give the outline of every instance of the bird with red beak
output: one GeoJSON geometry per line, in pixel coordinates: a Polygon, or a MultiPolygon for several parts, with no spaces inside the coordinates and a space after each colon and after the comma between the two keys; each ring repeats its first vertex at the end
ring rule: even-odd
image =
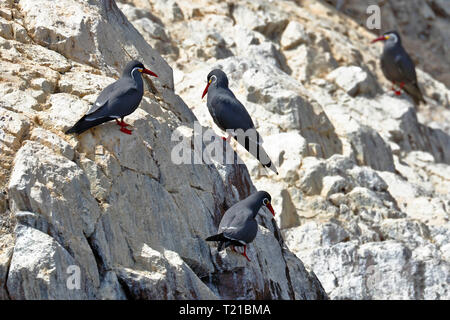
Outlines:
{"type": "Polygon", "coordinates": [[[139,105],[143,97],[144,89],[142,74],[147,74],[155,77],[159,77],[155,73],[145,68],[141,62],[134,60],[125,65],[121,78],[106,87],[100,94],[91,108],[73,127],[66,131],[66,135],[71,133],[80,134],[91,128],[108,121],[115,120],[120,127],[120,131],[126,134],[130,134],[133,132],[127,128],[128,124],[124,122],[124,117],[134,112],[139,105]]]}
{"type": "Polygon", "coordinates": [[[395,31],[390,31],[385,33],[381,36],[373,40],[372,43],[380,41],[384,41],[384,47],[381,59],[381,68],[385,77],[393,83],[393,87],[392,89],[396,95],[401,95],[402,88],[407,94],[409,94],[417,105],[421,102],[425,102],[417,81],[417,77],[414,63],[404,48],[403,48],[400,35],[395,31]],[[399,89],[394,88],[398,85],[399,89]]]}
{"type": "Polygon", "coordinates": [[[202,94],[203,99],[207,94],[207,108],[215,124],[222,130],[228,133],[228,138],[223,140],[229,141],[232,137],[240,144],[251,154],[256,157],[263,166],[278,174],[277,168],[272,161],[263,147],[263,139],[257,130],[251,117],[245,107],[236,97],[229,87],[229,83],[228,78],[224,71],[219,69],[213,69],[207,76],[207,84],[202,94]]]}
{"type": "Polygon", "coordinates": [[[243,247],[245,248],[242,254],[249,262],[250,260],[246,253],[246,248],[248,244],[254,240],[257,234],[258,224],[255,218],[262,206],[267,207],[274,217],[275,213],[271,205],[271,195],[265,191],[258,191],[239,202],[235,204],[227,210],[223,216],[216,234],[205,239],[207,241],[215,241],[219,242],[217,250],[220,251],[230,246],[234,252],[236,246],[243,247]]]}

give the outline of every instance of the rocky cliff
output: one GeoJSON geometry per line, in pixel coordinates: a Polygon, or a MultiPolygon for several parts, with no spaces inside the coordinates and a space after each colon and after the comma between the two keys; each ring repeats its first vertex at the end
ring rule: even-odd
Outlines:
{"type": "Polygon", "coordinates": [[[150,46],[119,9],[114,1],[2,1],[1,14],[1,177],[1,216],[0,295],[4,299],[215,299],[219,298],[278,299],[318,299],[327,297],[318,280],[284,244],[281,233],[268,212],[260,218],[260,229],[256,241],[249,249],[250,264],[238,254],[219,253],[205,242],[203,238],[215,233],[221,216],[228,207],[256,190],[244,165],[176,165],[171,160],[171,150],[179,142],[170,140],[174,131],[184,138],[191,138],[195,116],[179,96],[175,94],[172,69],[156,50],[150,46]],[[114,123],[106,124],[78,137],[64,135],[64,131],[86,112],[100,91],[120,74],[123,67],[132,58],[137,58],[158,74],[158,78],[146,79],[147,92],[138,110],[128,119],[135,128],[132,136],[122,134],[114,123]],[[81,278],[79,289],[75,277],[78,273],[81,278]]]}
{"type": "Polygon", "coordinates": [[[322,1],[256,1],[168,0],[91,1],[2,1],[0,9],[0,157],[0,299],[215,299],[219,298],[278,299],[450,299],[450,247],[449,196],[450,178],[450,91],[426,72],[418,70],[419,82],[428,103],[416,109],[407,96],[395,97],[379,69],[380,45],[368,45],[374,35],[334,7],[322,1]],[[279,177],[265,171],[244,149],[232,144],[246,165],[175,165],[170,158],[172,148],[179,142],[171,139],[174,132],[187,139],[193,136],[193,122],[198,119],[203,126],[216,128],[200,96],[211,68],[220,66],[229,76],[231,88],[247,108],[265,142],[264,146],[279,168],[279,177]],[[135,128],[132,136],[122,134],[114,123],[106,123],[76,138],[62,133],[86,112],[104,86],[115,80],[129,59],[138,58],[160,77],[145,79],[147,90],[139,109],[127,119],[135,128]],[[270,191],[277,216],[275,222],[268,211],[258,217],[260,226],[256,240],[249,247],[250,262],[232,252],[218,252],[203,239],[216,231],[220,218],[227,208],[257,189],[270,191]],[[67,285],[73,266],[80,268],[81,288],[76,290],[67,285]]]}
{"type": "Polygon", "coordinates": [[[382,22],[380,33],[392,30],[398,30],[402,35],[404,45],[417,65],[435,78],[450,87],[450,5],[447,0],[325,0],[329,3],[332,4],[341,12],[351,17],[361,25],[366,25],[367,16],[367,7],[374,4],[380,6],[382,22]]]}

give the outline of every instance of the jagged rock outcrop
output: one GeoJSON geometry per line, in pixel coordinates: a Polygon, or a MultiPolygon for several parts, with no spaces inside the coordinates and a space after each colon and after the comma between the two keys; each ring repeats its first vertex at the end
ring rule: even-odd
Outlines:
{"type": "MultiPolygon", "coordinates": [[[[415,107],[408,95],[394,96],[378,65],[381,46],[369,44],[374,34],[323,1],[294,1],[136,0],[87,2],[83,1],[5,1],[0,8],[0,114],[0,191],[0,298],[25,299],[74,298],[87,299],[255,299],[446,299],[450,299],[450,213],[450,89],[431,77],[439,73],[423,61],[424,48],[440,47],[430,41],[421,49],[412,41],[408,51],[414,51],[427,72],[418,68],[418,79],[428,104],[415,107]],[[248,110],[264,140],[264,147],[279,168],[279,177],[268,172],[235,142],[231,144],[246,165],[222,165],[213,159],[210,165],[175,165],[170,154],[179,141],[171,138],[175,132],[190,149],[195,120],[219,133],[200,97],[209,71],[217,66],[227,72],[232,90],[248,110]],[[76,138],[61,133],[87,110],[102,88],[114,80],[130,57],[139,57],[160,78],[145,79],[147,91],[139,109],[127,119],[135,128],[132,136],[121,134],[114,123],[107,123],[76,138]],[[251,263],[228,251],[219,253],[202,239],[214,232],[226,208],[257,189],[270,191],[277,216],[261,215],[258,235],[248,252],[251,263]],[[81,269],[81,290],[67,290],[68,267],[75,265],[81,269]]],[[[446,35],[441,17],[446,11],[438,0],[425,2],[437,16],[429,19],[434,34],[446,35]]],[[[389,2],[390,14],[407,21],[400,9],[405,1],[389,2]]],[[[354,1],[346,1],[340,10],[356,5],[354,1]]],[[[412,28],[405,37],[422,32],[412,28]]],[[[366,4],[358,2],[358,11],[366,4]]]]}
{"type": "MultiPolygon", "coordinates": [[[[420,43],[411,41],[407,47],[419,61],[418,75],[419,83],[426,96],[427,104],[416,108],[406,95],[398,97],[389,91],[391,85],[382,75],[379,65],[380,45],[369,45],[375,34],[365,29],[360,20],[354,21],[323,1],[249,1],[177,0],[170,3],[178,11],[177,19],[163,13],[161,0],[126,0],[126,4],[158,16],[172,43],[178,43],[178,54],[174,66],[174,79],[176,91],[191,108],[202,125],[217,129],[200,98],[209,71],[218,66],[228,73],[231,89],[247,108],[264,140],[264,146],[279,168],[280,175],[276,177],[267,172],[237,144],[233,145],[249,169],[251,178],[258,188],[271,191],[278,214],[276,220],[290,249],[311,267],[332,299],[449,299],[449,275],[450,268],[448,257],[450,165],[449,89],[421,69],[439,77],[440,71],[429,64],[446,64],[440,50],[432,52],[443,59],[428,59],[430,48],[445,46],[445,41],[432,41],[439,38],[445,39],[445,21],[437,17],[404,31],[406,43],[430,24],[436,37],[423,38],[420,43]]],[[[405,1],[389,1],[383,8],[390,20],[384,27],[397,27],[390,22],[399,19],[412,23],[417,12],[418,0],[404,12],[405,1]]],[[[357,6],[365,18],[366,2],[342,1],[341,11],[357,6]]],[[[438,1],[426,1],[438,12],[438,1]]]]}
{"type": "MultiPolygon", "coordinates": [[[[343,13],[349,15],[362,25],[365,25],[368,18],[367,7],[375,4],[379,6],[381,15],[381,33],[395,29],[402,33],[404,45],[420,68],[428,72],[436,79],[448,86],[450,85],[450,48],[448,45],[450,37],[449,27],[450,7],[449,3],[445,0],[389,0],[385,1],[351,0],[325,0],[329,3],[336,6],[340,2],[339,10],[343,13]]],[[[379,30],[373,30],[375,33],[379,30]]]]}
{"type": "MultiPolygon", "coordinates": [[[[92,1],[8,1],[1,3],[2,28],[0,32],[1,59],[0,138],[1,153],[0,196],[1,223],[0,238],[0,298],[5,299],[259,299],[320,299],[328,298],[319,281],[285,245],[279,229],[268,213],[259,217],[260,227],[257,239],[248,249],[251,264],[240,256],[227,251],[219,253],[203,239],[215,232],[221,216],[228,207],[256,190],[244,165],[194,164],[177,165],[171,159],[172,149],[181,142],[171,138],[176,131],[192,152],[201,152],[190,145],[195,115],[175,92],[172,69],[156,50],[176,55],[177,50],[163,44],[168,36],[153,16],[132,8],[127,12],[141,19],[140,31],[154,32],[154,48],[147,43],[148,35],[142,36],[112,0],[92,1]],[[135,127],[132,136],[122,134],[114,123],[106,123],[78,137],[64,135],[64,131],[86,112],[100,91],[117,77],[131,57],[139,59],[160,77],[146,80],[146,93],[140,107],[126,120],[135,127]]],[[[172,18],[179,19],[175,10],[172,18]]]]}

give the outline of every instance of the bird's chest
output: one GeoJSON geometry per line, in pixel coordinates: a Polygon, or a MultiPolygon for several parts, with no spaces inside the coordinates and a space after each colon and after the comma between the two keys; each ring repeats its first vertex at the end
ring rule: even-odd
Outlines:
{"type": "Polygon", "coordinates": [[[247,223],[247,227],[245,231],[245,236],[244,234],[243,240],[247,243],[249,243],[253,241],[256,237],[258,229],[258,225],[256,221],[256,220],[253,219],[247,223]]]}
{"type": "Polygon", "coordinates": [[[221,129],[225,131],[226,130],[221,124],[221,122],[219,116],[221,105],[217,103],[215,103],[213,99],[209,99],[209,97],[208,96],[207,107],[209,112],[215,124],[221,129]]]}
{"type": "Polygon", "coordinates": [[[385,50],[387,51],[384,51],[381,57],[381,68],[383,73],[388,80],[393,81],[400,81],[401,75],[395,61],[396,57],[396,53],[395,52],[390,50],[385,50]]]}

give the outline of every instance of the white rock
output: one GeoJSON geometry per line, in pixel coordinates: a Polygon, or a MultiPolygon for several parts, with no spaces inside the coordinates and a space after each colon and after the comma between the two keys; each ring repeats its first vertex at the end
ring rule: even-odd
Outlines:
{"type": "Polygon", "coordinates": [[[241,2],[234,7],[233,15],[237,22],[249,29],[260,32],[270,39],[277,37],[284,30],[288,23],[287,14],[276,10],[270,10],[274,8],[274,4],[268,3],[255,3],[247,0],[241,2]]]}
{"type": "Polygon", "coordinates": [[[366,94],[373,97],[377,90],[377,86],[373,78],[365,71],[359,67],[355,66],[350,66],[348,67],[340,67],[334,70],[326,76],[328,81],[333,81],[346,92],[350,96],[354,97],[360,94],[366,94]]]}
{"type": "Polygon", "coordinates": [[[79,267],[77,261],[71,256],[69,252],[50,236],[33,228],[19,225],[16,231],[16,241],[8,275],[7,285],[9,297],[16,300],[31,299],[51,300],[62,299],[83,299],[94,298],[87,293],[92,290],[92,284],[86,281],[85,276],[79,267]],[[73,270],[77,270],[80,279],[71,278],[72,275],[76,276],[73,270]],[[69,269],[70,266],[75,266],[74,269],[69,269]]]}
{"type": "MultiPolygon", "coordinates": [[[[392,9],[384,21],[390,25],[404,25],[405,16],[416,23],[410,31],[401,30],[418,63],[417,74],[428,103],[415,110],[408,95],[394,96],[377,63],[382,46],[366,46],[372,34],[344,15],[317,1],[302,2],[257,0],[239,2],[132,0],[117,8],[115,2],[22,0],[13,6],[11,0],[0,4],[1,29],[0,88],[0,279],[12,279],[13,293],[33,298],[47,297],[50,289],[60,298],[69,294],[51,281],[63,270],[51,269],[41,291],[35,290],[37,266],[46,271],[53,260],[75,263],[84,271],[82,298],[117,299],[148,297],[169,298],[318,299],[327,297],[315,274],[333,299],[448,299],[449,187],[449,90],[420,68],[446,59],[421,59],[421,51],[430,48],[434,58],[444,52],[441,41],[423,47],[411,42],[411,32],[426,22],[436,39],[441,39],[445,13],[439,0],[428,6],[413,0],[405,13],[400,2],[390,3],[392,9]],[[194,120],[198,119],[205,128],[212,127],[220,134],[199,96],[211,68],[220,67],[228,74],[231,89],[248,110],[273,160],[279,163],[280,176],[270,175],[243,149],[233,145],[251,173],[242,165],[174,165],[170,154],[177,142],[170,139],[173,132],[180,132],[190,151],[194,120]],[[114,123],[105,123],[77,137],[62,133],[84,114],[105,86],[115,81],[130,58],[137,58],[160,77],[146,79],[146,94],[138,110],[126,119],[133,127],[133,136],[123,135],[114,123]],[[252,263],[228,250],[217,253],[214,245],[202,240],[215,232],[224,210],[257,189],[270,191],[277,215],[274,220],[264,208],[258,218],[260,225],[258,236],[248,249],[252,263]],[[37,243],[30,244],[34,265],[26,262],[20,244],[31,238],[43,239],[44,249],[37,243]],[[177,95],[175,91],[172,69],[164,59],[175,69],[177,95]],[[12,253],[17,258],[10,270],[12,253]],[[306,269],[297,256],[309,264],[306,269]],[[172,289],[155,291],[165,285],[172,289]]],[[[367,3],[346,3],[353,10],[364,13],[367,3]]],[[[4,285],[0,285],[0,298],[10,298],[4,285]]]]}
{"type": "Polygon", "coordinates": [[[310,40],[303,25],[295,21],[290,21],[283,33],[280,42],[281,45],[284,50],[288,50],[293,48],[297,46],[302,43],[306,43],[310,40]]]}
{"type": "Polygon", "coordinates": [[[162,299],[166,300],[179,299],[209,299],[217,299],[217,297],[195,274],[184,261],[180,258],[178,254],[169,250],[165,250],[161,253],[151,248],[144,243],[138,260],[139,266],[143,269],[135,270],[128,268],[117,268],[118,277],[135,299],[144,299],[149,300],[162,299]]]}

